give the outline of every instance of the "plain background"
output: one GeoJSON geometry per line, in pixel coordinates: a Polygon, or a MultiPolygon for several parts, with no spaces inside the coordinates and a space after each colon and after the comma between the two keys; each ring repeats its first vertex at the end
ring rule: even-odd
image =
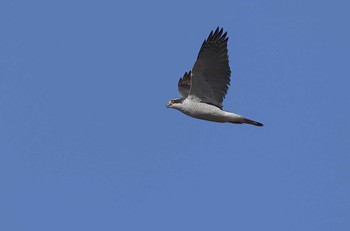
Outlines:
{"type": "Polygon", "coordinates": [[[350,230],[350,95],[349,3],[345,1],[221,1],[215,0],[193,1],[7,1],[0,2],[0,230],[34,230],[240,230],[343,231],[350,230]],[[197,120],[165,107],[167,101],[178,96],[177,89],[178,78],[191,69],[203,41],[218,25],[228,31],[230,64],[232,69],[231,86],[223,107],[263,123],[264,127],[244,125],[220,124],[197,120]]]}

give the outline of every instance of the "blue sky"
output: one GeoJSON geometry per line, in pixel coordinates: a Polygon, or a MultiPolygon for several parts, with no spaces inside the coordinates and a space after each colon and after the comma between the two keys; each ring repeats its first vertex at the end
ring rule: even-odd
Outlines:
{"type": "Polygon", "coordinates": [[[344,1],[149,1],[1,1],[0,6],[0,222],[0,230],[240,230],[341,231],[350,230],[350,144],[349,139],[350,121],[349,73],[350,47],[348,3],[344,1]],[[245,125],[220,124],[197,120],[165,107],[167,101],[178,96],[177,82],[184,72],[191,69],[202,42],[216,26],[223,26],[230,36],[228,48],[232,72],[230,89],[224,104],[224,108],[264,123],[264,128],[245,125]]]}

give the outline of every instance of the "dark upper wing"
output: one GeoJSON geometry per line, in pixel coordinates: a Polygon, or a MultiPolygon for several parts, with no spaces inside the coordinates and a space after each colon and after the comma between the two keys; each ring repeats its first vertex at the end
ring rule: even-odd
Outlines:
{"type": "Polygon", "coordinates": [[[198,98],[203,102],[209,103],[221,108],[223,100],[227,92],[230,81],[230,75],[231,73],[229,65],[227,43],[228,39],[227,32],[223,33],[223,29],[218,27],[214,33],[212,30],[207,39],[203,42],[196,61],[193,67],[190,94],[198,98]]]}
{"type": "Polygon", "coordinates": [[[178,91],[180,95],[184,98],[185,98],[189,95],[191,84],[191,71],[187,72],[189,73],[186,72],[183,77],[179,79],[178,84],[178,91]]]}

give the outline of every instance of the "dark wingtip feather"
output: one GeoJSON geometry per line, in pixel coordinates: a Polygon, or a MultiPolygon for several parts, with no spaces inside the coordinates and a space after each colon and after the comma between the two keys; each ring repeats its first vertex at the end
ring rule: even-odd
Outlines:
{"type": "Polygon", "coordinates": [[[223,42],[227,42],[228,38],[227,36],[227,32],[224,32],[224,29],[222,27],[218,27],[214,30],[212,30],[207,38],[204,42],[202,46],[206,43],[208,42],[215,41],[223,42]]]}
{"type": "Polygon", "coordinates": [[[227,32],[223,33],[225,29],[218,27],[216,29],[211,31],[207,38],[207,39],[204,40],[201,47],[204,47],[205,45],[206,44],[213,41],[217,41],[221,43],[222,42],[227,42],[228,38],[227,36],[227,32]]]}
{"type": "Polygon", "coordinates": [[[214,32],[212,31],[211,31],[207,39],[208,40],[210,40],[212,37],[214,32]]]}
{"type": "Polygon", "coordinates": [[[215,34],[217,34],[218,33],[220,28],[218,27],[217,27],[214,33],[215,34]]]}

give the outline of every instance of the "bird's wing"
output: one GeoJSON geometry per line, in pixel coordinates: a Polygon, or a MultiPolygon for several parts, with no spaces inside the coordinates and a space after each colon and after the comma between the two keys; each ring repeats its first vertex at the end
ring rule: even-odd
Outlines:
{"type": "Polygon", "coordinates": [[[180,95],[184,98],[185,98],[189,95],[191,83],[191,71],[187,72],[189,73],[186,72],[183,77],[179,79],[178,84],[178,91],[180,95]]]}
{"type": "Polygon", "coordinates": [[[231,73],[229,65],[227,43],[228,39],[227,32],[223,33],[223,29],[218,27],[214,33],[212,30],[207,39],[203,42],[196,61],[192,69],[190,95],[199,98],[200,101],[222,108],[222,102],[227,92],[230,81],[230,75],[231,73]]]}

